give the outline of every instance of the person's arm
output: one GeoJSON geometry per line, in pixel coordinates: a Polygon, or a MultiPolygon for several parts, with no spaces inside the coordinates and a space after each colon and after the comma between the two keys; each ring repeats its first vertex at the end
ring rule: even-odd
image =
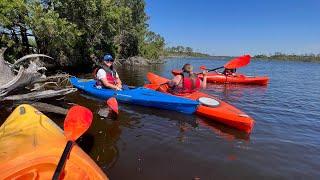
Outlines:
{"type": "Polygon", "coordinates": [[[106,79],[106,74],[105,70],[101,69],[99,69],[97,73],[97,79],[101,81],[105,87],[117,90],[118,90],[122,89],[108,82],[107,77],[106,79]]]}
{"type": "Polygon", "coordinates": [[[205,89],[207,84],[207,72],[205,69],[203,72],[203,80],[201,84],[202,84],[202,88],[205,89]]]}
{"type": "Polygon", "coordinates": [[[116,73],[116,86],[120,88],[122,88],[122,82],[119,77],[118,73],[116,73]]]}
{"type": "Polygon", "coordinates": [[[182,75],[178,75],[176,76],[171,80],[168,82],[169,87],[173,87],[179,85],[180,82],[182,78],[182,75]]]}
{"type": "Polygon", "coordinates": [[[104,86],[115,90],[121,90],[121,88],[108,82],[107,78],[102,78],[101,80],[104,86]]]}

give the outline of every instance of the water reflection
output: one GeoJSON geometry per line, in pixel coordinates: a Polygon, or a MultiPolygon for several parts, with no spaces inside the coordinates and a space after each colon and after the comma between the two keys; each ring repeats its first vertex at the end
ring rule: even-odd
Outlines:
{"type": "Polygon", "coordinates": [[[232,98],[234,100],[239,100],[247,96],[262,96],[267,92],[268,86],[249,85],[233,84],[220,84],[208,83],[207,86],[207,88],[203,91],[209,94],[213,94],[217,95],[221,98],[225,100],[228,100],[228,98],[232,98]]]}
{"type": "MultiPolygon", "coordinates": [[[[200,116],[183,114],[176,112],[124,104],[119,104],[120,113],[117,119],[109,116],[105,118],[98,115],[99,110],[105,108],[105,102],[82,94],[77,92],[53,103],[67,108],[71,102],[91,108],[94,114],[94,120],[90,129],[79,141],[80,145],[103,169],[112,179],[191,179],[192,177],[204,179],[272,179],[276,178],[289,179],[300,177],[307,179],[316,179],[319,175],[319,131],[319,90],[315,83],[320,81],[320,68],[319,64],[295,62],[269,61],[254,61],[247,67],[240,70],[246,74],[262,75],[267,74],[272,80],[268,86],[254,86],[231,84],[209,84],[205,92],[218,97],[252,116],[256,121],[253,133],[250,136],[227,126],[213,122],[200,116]]],[[[166,64],[149,67],[139,68],[118,67],[119,74],[125,84],[140,86],[144,84],[146,72],[151,71],[166,77],[171,77],[171,69],[180,68],[186,62],[192,63],[196,68],[203,64],[209,67],[217,67],[223,65],[227,60],[183,59],[179,60],[169,60],[166,64]]],[[[11,112],[12,102],[0,103],[0,117],[3,122],[11,112]]],[[[64,117],[45,113],[62,127],[64,117]]],[[[92,78],[92,74],[82,74],[81,77],[92,78]]]]}
{"type": "Polygon", "coordinates": [[[92,129],[91,133],[89,137],[81,138],[81,140],[80,145],[81,143],[83,147],[91,146],[93,144],[92,148],[91,149],[83,148],[87,151],[85,152],[90,152],[91,157],[102,167],[106,170],[114,166],[114,165],[119,157],[119,152],[116,145],[117,141],[119,141],[122,130],[121,129],[121,123],[118,121],[108,117],[106,118],[98,118],[101,120],[99,121],[95,118],[96,122],[92,128],[90,129],[92,129]]]}
{"type": "Polygon", "coordinates": [[[151,72],[161,73],[164,67],[163,63],[158,65],[146,66],[124,66],[126,65],[117,68],[117,72],[119,73],[120,78],[124,84],[136,86],[141,86],[145,84],[146,80],[146,73],[150,71],[151,72]]]}
{"type": "Polygon", "coordinates": [[[228,127],[222,124],[212,122],[212,120],[206,119],[202,117],[198,117],[197,120],[198,125],[199,123],[199,127],[204,127],[210,129],[213,133],[226,140],[226,141],[243,140],[247,142],[249,142],[250,138],[250,134],[244,133],[246,132],[239,131],[233,128],[228,127]]]}

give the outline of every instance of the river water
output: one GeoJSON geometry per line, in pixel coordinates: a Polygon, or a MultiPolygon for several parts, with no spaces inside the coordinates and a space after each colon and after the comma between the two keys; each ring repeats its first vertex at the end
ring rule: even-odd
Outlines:
{"type": "MultiPolygon", "coordinates": [[[[255,119],[255,126],[253,132],[249,135],[228,127],[195,115],[187,115],[171,111],[136,106],[132,105],[120,104],[120,114],[117,118],[112,116],[105,118],[99,116],[97,111],[106,109],[104,102],[87,96],[80,92],[69,95],[62,101],[55,102],[62,105],[71,102],[86,106],[92,110],[95,116],[93,124],[87,133],[77,142],[98,164],[108,175],[112,179],[253,179],[318,179],[320,175],[320,63],[265,60],[252,60],[250,65],[237,71],[250,75],[266,75],[270,77],[269,86],[228,85],[209,84],[205,92],[216,96],[240,109],[255,119]]],[[[168,59],[165,64],[144,68],[117,68],[123,82],[130,85],[141,86],[146,82],[145,75],[149,71],[171,78],[170,70],[180,68],[185,63],[191,63],[195,69],[202,65],[212,68],[222,66],[228,59],[177,58],[179,59],[168,59]]],[[[61,126],[63,117],[51,114],[47,115],[52,118],[61,126]]],[[[8,113],[8,109],[2,106],[0,110],[2,120],[8,113]]],[[[90,78],[90,74],[81,75],[81,77],[90,78]]]]}

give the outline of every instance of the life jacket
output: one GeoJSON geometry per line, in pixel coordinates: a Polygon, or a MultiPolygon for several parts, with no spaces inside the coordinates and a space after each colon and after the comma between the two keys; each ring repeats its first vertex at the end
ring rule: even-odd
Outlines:
{"type": "Polygon", "coordinates": [[[178,85],[173,88],[172,91],[173,94],[179,94],[192,93],[197,91],[200,90],[201,86],[201,81],[196,74],[192,74],[184,72],[184,73],[179,74],[182,75],[182,78],[178,85]]]}
{"type": "Polygon", "coordinates": [[[109,83],[115,85],[117,84],[117,76],[116,78],[117,73],[115,69],[112,69],[112,70],[108,67],[104,65],[100,66],[97,66],[94,70],[93,72],[94,76],[95,80],[96,78],[96,86],[103,86],[103,85],[102,81],[97,78],[97,73],[99,69],[103,69],[106,73],[106,78],[108,82],[109,83]]]}

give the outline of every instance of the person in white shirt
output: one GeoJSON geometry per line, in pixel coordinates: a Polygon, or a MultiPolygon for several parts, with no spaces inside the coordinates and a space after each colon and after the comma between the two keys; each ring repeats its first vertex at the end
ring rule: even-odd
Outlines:
{"type": "Polygon", "coordinates": [[[103,87],[112,89],[117,90],[121,90],[122,88],[122,83],[117,72],[116,71],[113,66],[114,61],[113,57],[109,54],[107,54],[103,57],[102,61],[102,65],[98,67],[95,71],[96,73],[97,71],[96,76],[95,74],[97,80],[96,87],[103,87]]]}

